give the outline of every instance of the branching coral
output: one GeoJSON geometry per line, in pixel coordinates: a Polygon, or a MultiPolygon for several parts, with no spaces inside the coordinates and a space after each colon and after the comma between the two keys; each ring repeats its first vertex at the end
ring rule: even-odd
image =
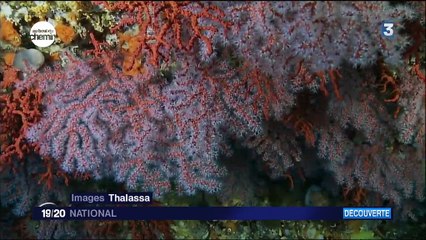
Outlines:
{"type": "Polygon", "coordinates": [[[6,165],[12,164],[16,160],[22,160],[25,156],[34,150],[34,146],[26,141],[26,134],[30,128],[41,118],[41,109],[42,93],[40,89],[33,88],[17,89],[15,87],[19,80],[17,75],[17,71],[12,68],[7,68],[3,74],[3,80],[0,84],[0,88],[5,90],[6,92],[0,93],[0,104],[1,108],[0,115],[0,132],[1,140],[0,144],[1,148],[0,163],[0,170],[6,165]]]}
{"type": "MultiPolygon", "coordinates": [[[[93,1],[93,4],[98,5],[107,10],[122,13],[120,20],[111,30],[112,34],[128,27],[135,27],[136,29],[132,39],[137,42],[132,52],[134,64],[139,64],[140,59],[146,59],[147,64],[157,66],[163,61],[167,61],[170,56],[169,50],[174,48],[189,51],[193,49],[197,40],[207,56],[213,53],[212,36],[222,30],[218,27],[228,25],[223,19],[224,15],[223,11],[213,4],[200,2],[178,2],[174,1],[162,2],[139,1],[131,2],[117,2],[93,1]]],[[[131,65],[129,69],[134,68],[131,65]]]]}
{"type": "MultiPolygon", "coordinates": [[[[30,142],[39,146],[39,152],[45,159],[37,163],[44,168],[37,182],[48,182],[47,187],[55,188],[53,182],[75,175],[100,179],[111,177],[131,190],[150,190],[159,195],[175,190],[189,195],[201,190],[213,193],[222,190],[222,178],[227,172],[221,162],[221,155],[231,155],[229,140],[237,142],[260,156],[260,170],[275,178],[288,178],[293,182],[289,169],[295,165],[309,166],[310,160],[332,176],[337,183],[346,187],[346,192],[376,193],[400,206],[407,200],[423,199],[424,180],[419,169],[424,158],[424,75],[421,57],[417,57],[414,63],[404,58],[405,49],[416,56],[422,47],[407,48],[410,35],[400,31],[404,24],[395,27],[395,37],[392,41],[381,37],[379,29],[384,18],[390,18],[397,22],[416,21],[418,9],[405,5],[390,6],[384,2],[252,2],[246,3],[192,2],[93,2],[94,10],[109,12],[118,23],[103,33],[90,32],[86,39],[94,48],[61,55],[64,67],[59,64],[23,74],[23,81],[17,81],[16,72],[6,68],[1,86],[7,90],[0,98],[2,121],[2,152],[0,166],[14,164],[12,154],[22,159],[27,153],[25,136],[30,142]],[[117,34],[117,49],[103,39],[106,34],[117,34]],[[312,154],[311,159],[304,159],[306,149],[312,154]],[[44,107],[42,116],[39,107],[41,102],[44,107]]],[[[135,228],[147,228],[144,224],[132,223],[135,228]]]]}

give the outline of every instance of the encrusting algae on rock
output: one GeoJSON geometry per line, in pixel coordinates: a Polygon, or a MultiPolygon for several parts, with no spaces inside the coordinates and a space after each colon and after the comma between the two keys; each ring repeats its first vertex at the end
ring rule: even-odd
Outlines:
{"type": "Polygon", "coordinates": [[[17,47],[21,45],[21,39],[20,35],[16,29],[14,28],[13,23],[9,21],[5,18],[1,16],[0,17],[0,40],[2,40],[10,44],[15,47],[17,47]]]}
{"type": "Polygon", "coordinates": [[[4,63],[8,66],[12,66],[14,61],[15,55],[15,53],[13,52],[8,52],[3,55],[3,59],[4,63]]]}
{"type": "Polygon", "coordinates": [[[58,23],[55,27],[56,32],[58,37],[63,43],[67,45],[69,44],[75,39],[76,35],[75,31],[74,30],[71,26],[66,25],[62,23],[58,23]]]}

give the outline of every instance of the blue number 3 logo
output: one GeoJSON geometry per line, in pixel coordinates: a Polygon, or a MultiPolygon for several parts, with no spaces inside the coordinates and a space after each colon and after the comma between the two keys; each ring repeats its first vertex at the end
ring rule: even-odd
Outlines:
{"type": "Polygon", "coordinates": [[[394,36],[394,31],[393,27],[396,25],[394,23],[389,21],[386,21],[382,23],[381,30],[382,36],[388,38],[393,38],[394,36]]]}

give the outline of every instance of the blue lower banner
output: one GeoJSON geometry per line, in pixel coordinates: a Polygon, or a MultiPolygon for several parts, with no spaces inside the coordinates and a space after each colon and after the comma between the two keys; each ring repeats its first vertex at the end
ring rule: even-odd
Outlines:
{"type": "Polygon", "coordinates": [[[34,220],[131,220],[329,220],[364,219],[389,220],[392,218],[392,208],[354,208],[332,207],[131,207],[127,206],[119,207],[55,207],[37,207],[33,209],[32,216],[34,220]]]}

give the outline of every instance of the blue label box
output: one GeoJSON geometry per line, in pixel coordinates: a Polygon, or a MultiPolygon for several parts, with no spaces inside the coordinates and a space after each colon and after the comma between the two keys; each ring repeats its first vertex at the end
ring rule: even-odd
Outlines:
{"type": "Polygon", "coordinates": [[[389,208],[378,207],[374,208],[343,208],[343,219],[346,220],[391,220],[392,218],[392,208],[389,208]]]}

